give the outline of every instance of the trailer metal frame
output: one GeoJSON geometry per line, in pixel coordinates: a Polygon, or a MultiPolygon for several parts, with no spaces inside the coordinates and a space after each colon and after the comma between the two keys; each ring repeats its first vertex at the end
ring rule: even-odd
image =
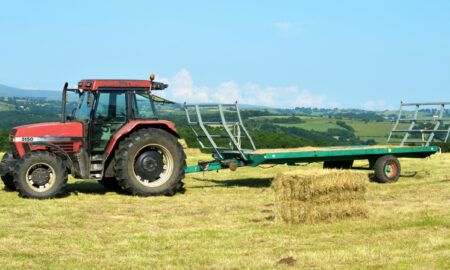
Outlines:
{"type": "MultiPolygon", "coordinates": [[[[215,159],[207,162],[200,162],[196,165],[190,166],[184,171],[188,173],[201,172],[218,170],[228,168],[234,170],[238,167],[242,167],[247,166],[254,167],[265,164],[280,164],[295,165],[299,163],[326,162],[335,162],[361,160],[368,160],[373,163],[381,157],[388,155],[398,158],[425,158],[435,153],[439,150],[437,146],[398,146],[394,145],[378,146],[352,146],[324,147],[288,149],[269,149],[256,151],[252,138],[244,126],[237,103],[231,104],[184,105],[189,126],[190,126],[203,149],[213,149],[212,157],[215,159]],[[206,109],[211,113],[218,111],[219,120],[210,122],[203,122],[202,111],[206,109]],[[231,107],[238,117],[236,122],[230,122],[225,119],[223,107],[231,107]],[[230,141],[230,147],[220,147],[214,140],[214,138],[228,138],[230,141]],[[213,125],[215,129],[223,128],[226,135],[213,135],[208,130],[208,125],[213,125]],[[248,139],[253,149],[245,149],[241,147],[240,139],[248,139]],[[230,125],[238,126],[243,131],[244,135],[239,134],[233,134],[229,128],[230,125]],[[190,109],[194,109],[197,121],[192,121],[190,109]],[[211,146],[206,146],[202,139],[207,138],[211,146]],[[202,130],[202,134],[197,130],[202,130]]],[[[395,128],[400,120],[400,116],[393,128],[395,128]]],[[[417,113],[418,109],[416,109],[415,120],[417,120],[417,113]]],[[[410,104],[402,104],[406,107],[410,104]]]]}
{"type": "Polygon", "coordinates": [[[436,133],[446,133],[446,136],[443,142],[447,142],[450,132],[450,125],[448,129],[439,129],[440,126],[443,125],[444,121],[450,121],[450,118],[444,118],[445,105],[450,105],[450,102],[419,103],[405,103],[401,102],[398,116],[396,121],[388,137],[387,142],[390,143],[393,133],[404,133],[404,137],[400,143],[402,146],[408,143],[419,143],[425,146],[429,146],[433,140],[436,133]],[[418,117],[420,106],[431,106],[433,105],[437,105],[436,114],[431,118],[420,118],[418,117]],[[433,126],[432,129],[414,129],[417,122],[433,122],[433,126]],[[415,107],[414,113],[412,118],[402,118],[402,114],[404,111],[404,107],[415,107]],[[421,132],[422,136],[422,140],[407,140],[411,134],[416,134],[421,132]],[[411,123],[407,129],[396,129],[401,122],[411,123]],[[426,135],[427,134],[429,136],[425,139],[426,135]]]}

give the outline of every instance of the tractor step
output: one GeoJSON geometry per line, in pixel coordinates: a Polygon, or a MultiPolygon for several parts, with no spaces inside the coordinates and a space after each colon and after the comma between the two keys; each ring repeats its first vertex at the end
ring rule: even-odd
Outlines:
{"type": "Polygon", "coordinates": [[[90,168],[90,179],[96,179],[98,180],[102,178],[103,164],[103,155],[93,155],[92,157],[91,155],[90,168]]]}
{"type": "Polygon", "coordinates": [[[91,162],[94,161],[103,161],[103,155],[93,155],[91,158],[91,162]]]}
{"type": "Polygon", "coordinates": [[[89,179],[93,179],[100,180],[102,179],[102,171],[90,171],[90,175],[89,179]]]}

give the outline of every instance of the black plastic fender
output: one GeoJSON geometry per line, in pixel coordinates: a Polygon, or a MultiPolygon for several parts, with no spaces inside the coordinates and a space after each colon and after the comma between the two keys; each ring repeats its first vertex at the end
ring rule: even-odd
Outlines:
{"type": "Polygon", "coordinates": [[[56,145],[46,142],[33,142],[29,145],[33,147],[40,146],[44,146],[57,151],[61,153],[66,159],[66,167],[71,170],[72,170],[73,166],[73,163],[71,159],[67,153],[62,149],[56,145]]]}

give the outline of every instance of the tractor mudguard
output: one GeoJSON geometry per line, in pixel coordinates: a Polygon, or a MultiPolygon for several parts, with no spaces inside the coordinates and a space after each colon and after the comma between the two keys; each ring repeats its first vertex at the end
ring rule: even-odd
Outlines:
{"type": "Polygon", "coordinates": [[[64,150],[57,146],[53,144],[46,142],[33,142],[29,145],[33,147],[43,146],[48,148],[53,149],[59,152],[65,157],[66,161],[65,160],[67,169],[72,169],[73,165],[73,163],[71,159],[67,153],[64,150]]]}
{"type": "Polygon", "coordinates": [[[169,121],[159,120],[150,121],[140,120],[135,120],[127,123],[122,128],[117,131],[109,143],[106,151],[108,155],[111,153],[116,146],[117,141],[123,136],[128,134],[137,128],[144,127],[153,127],[162,129],[170,133],[178,138],[180,137],[173,123],[169,121]]]}

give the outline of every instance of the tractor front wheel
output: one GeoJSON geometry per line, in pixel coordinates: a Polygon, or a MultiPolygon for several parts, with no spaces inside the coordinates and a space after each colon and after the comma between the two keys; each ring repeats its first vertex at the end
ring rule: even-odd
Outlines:
{"type": "Polygon", "coordinates": [[[16,163],[14,175],[14,183],[18,191],[20,196],[28,198],[43,199],[53,198],[62,195],[65,189],[67,182],[67,170],[61,158],[52,153],[44,151],[28,152],[16,163]]]}
{"type": "Polygon", "coordinates": [[[136,131],[120,143],[115,155],[116,162],[114,166],[119,185],[126,191],[134,195],[142,196],[163,195],[174,195],[177,191],[182,189],[183,185],[182,180],[185,175],[186,163],[185,161],[186,157],[182,147],[174,136],[164,130],[153,128],[147,128],[136,131]]]}
{"type": "MultiPolygon", "coordinates": [[[[4,174],[6,175],[1,176],[1,178],[3,182],[6,187],[7,188],[11,190],[16,190],[16,188],[13,179],[14,178],[12,174],[10,173],[4,174]]],[[[1,162],[5,164],[8,159],[13,159],[12,151],[10,150],[8,150],[4,155],[1,162]]]]}
{"type": "Polygon", "coordinates": [[[375,161],[374,168],[376,180],[381,183],[390,183],[395,182],[397,181],[399,177],[401,172],[401,168],[400,163],[396,157],[392,155],[385,155],[380,157],[375,161]]]}

